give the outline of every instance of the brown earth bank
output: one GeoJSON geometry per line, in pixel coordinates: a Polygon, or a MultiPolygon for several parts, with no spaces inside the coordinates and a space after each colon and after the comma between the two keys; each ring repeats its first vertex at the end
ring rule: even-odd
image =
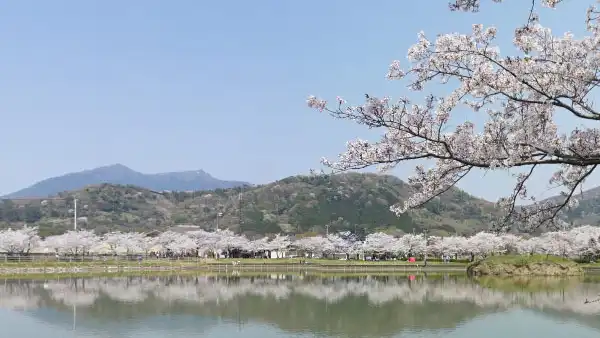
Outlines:
{"type": "Polygon", "coordinates": [[[484,276],[488,275],[493,276],[577,276],[585,274],[585,269],[573,261],[559,257],[542,255],[520,256],[510,256],[503,256],[489,257],[485,259],[474,262],[467,267],[467,274],[474,276],[484,276]]]}

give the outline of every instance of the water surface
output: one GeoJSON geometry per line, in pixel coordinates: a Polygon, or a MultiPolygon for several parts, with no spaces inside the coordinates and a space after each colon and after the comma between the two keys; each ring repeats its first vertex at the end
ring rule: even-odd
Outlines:
{"type": "Polygon", "coordinates": [[[463,276],[436,275],[432,276],[387,276],[329,277],[272,274],[252,277],[226,276],[108,277],[41,280],[4,280],[0,282],[0,322],[3,332],[2,337],[119,337],[222,337],[277,338],[296,337],[456,337],[524,338],[534,337],[557,338],[600,337],[600,302],[584,303],[597,299],[600,292],[600,283],[593,278],[571,279],[500,280],[496,279],[471,280],[463,276]]]}

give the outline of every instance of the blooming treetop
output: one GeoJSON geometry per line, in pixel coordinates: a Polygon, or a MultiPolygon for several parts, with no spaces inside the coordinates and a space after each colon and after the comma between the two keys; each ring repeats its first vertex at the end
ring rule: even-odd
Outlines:
{"type": "Polygon", "coordinates": [[[0,232],[0,250],[10,254],[27,254],[32,249],[39,245],[40,238],[37,233],[37,228],[31,228],[26,226],[21,229],[17,230],[8,229],[0,232]]]}
{"type": "Polygon", "coordinates": [[[289,238],[289,236],[284,236],[277,234],[273,239],[269,241],[266,247],[267,247],[271,250],[284,250],[290,246],[291,242],[289,238]]]}
{"type": "Polygon", "coordinates": [[[294,245],[299,249],[310,253],[325,254],[335,251],[334,245],[328,238],[319,236],[315,236],[313,237],[304,237],[296,241],[294,245]]]}
{"type": "MultiPolygon", "coordinates": [[[[600,163],[600,130],[596,127],[578,127],[567,133],[559,132],[554,116],[560,114],[585,122],[600,121],[600,112],[593,103],[592,93],[600,81],[600,24],[600,12],[594,4],[581,16],[587,25],[587,34],[577,38],[569,33],[562,36],[554,36],[550,29],[543,26],[535,10],[541,5],[558,9],[568,5],[560,0],[533,0],[527,21],[515,31],[513,43],[517,51],[514,55],[501,54],[496,39],[497,28],[474,24],[470,34],[442,34],[431,40],[422,32],[418,34],[418,41],[408,51],[408,62],[392,61],[387,75],[389,79],[406,81],[411,90],[424,91],[428,84],[438,81],[448,86],[448,95],[440,97],[428,94],[420,105],[404,97],[394,101],[386,97],[380,98],[367,95],[363,105],[350,106],[339,96],[332,106],[322,99],[312,96],[307,99],[309,106],[329,113],[338,118],[348,119],[372,128],[381,128],[386,132],[378,142],[369,142],[359,139],[348,143],[346,152],[335,162],[323,161],[336,172],[378,165],[384,171],[401,163],[422,159],[435,160],[435,165],[428,170],[419,164],[409,182],[420,189],[402,205],[393,205],[392,210],[398,214],[420,206],[457,184],[460,180],[475,169],[492,170],[518,169],[512,194],[497,201],[507,215],[497,225],[501,227],[519,226],[529,231],[543,225],[556,228],[560,222],[558,216],[563,209],[576,203],[573,193],[600,163]],[[563,188],[561,199],[538,201],[527,190],[528,182],[539,167],[549,165],[557,168],[548,183],[563,188]],[[486,114],[487,120],[483,126],[476,126],[469,121],[456,125],[451,132],[450,118],[458,105],[486,114]],[[531,201],[527,207],[514,207],[518,199],[531,201]]],[[[455,0],[450,6],[451,10],[478,12],[480,0],[455,0]]]]}
{"type": "Polygon", "coordinates": [[[90,251],[90,249],[97,247],[100,240],[92,231],[82,230],[77,231],[69,231],[60,235],[47,237],[41,244],[44,248],[57,253],[70,254],[75,255],[84,254],[90,251]]]}
{"type": "Polygon", "coordinates": [[[363,250],[373,252],[390,252],[394,251],[393,244],[395,240],[393,236],[383,233],[373,233],[368,235],[367,235],[363,244],[363,250]]]}
{"type": "Polygon", "coordinates": [[[167,231],[154,238],[148,237],[141,233],[128,233],[114,232],[99,237],[87,230],[70,231],[61,235],[49,236],[40,241],[36,228],[29,228],[0,230],[0,253],[24,255],[33,252],[52,252],[69,255],[96,254],[147,254],[151,252],[182,254],[204,254],[239,250],[259,254],[269,251],[279,251],[276,257],[285,257],[280,251],[291,250],[297,250],[312,254],[330,256],[334,254],[388,254],[401,257],[432,255],[436,256],[447,255],[453,256],[468,255],[483,257],[493,254],[513,253],[530,254],[534,253],[558,255],[572,257],[600,257],[600,228],[592,226],[581,226],[567,230],[548,232],[538,237],[526,237],[509,234],[500,234],[481,232],[469,237],[457,236],[438,237],[419,234],[408,234],[397,237],[383,233],[371,233],[362,241],[345,233],[330,234],[326,236],[305,237],[292,241],[288,236],[280,235],[252,240],[229,231],[208,232],[200,230],[183,233],[167,231]]]}

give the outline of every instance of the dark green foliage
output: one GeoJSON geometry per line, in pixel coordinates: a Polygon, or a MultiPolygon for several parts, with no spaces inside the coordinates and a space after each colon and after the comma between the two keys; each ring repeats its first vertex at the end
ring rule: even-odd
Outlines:
{"type": "Polygon", "coordinates": [[[104,184],[86,187],[77,191],[60,193],[57,199],[40,199],[5,201],[0,205],[0,222],[6,226],[25,223],[40,226],[40,231],[47,235],[71,229],[73,200],[78,198],[78,214],[80,227],[96,229],[100,233],[114,230],[137,231],[164,230],[171,226],[181,224],[193,224],[212,230],[216,225],[218,212],[223,214],[219,217],[219,227],[249,234],[292,233],[317,233],[347,231],[356,232],[361,236],[374,231],[407,232],[429,230],[431,234],[463,233],[486,228],[495,210],[491,203],[478,199],[458,190],[453,189],[427,204],[423,209],[398,216],[390,211],[390,206],[404,201],[411,193],[410,187],[396,177],[371,174],[346,173],[338,175],[294,176],[266,185],[250,187],[191,192],[157,192],[132,186],[123,186],[104,184]]]}

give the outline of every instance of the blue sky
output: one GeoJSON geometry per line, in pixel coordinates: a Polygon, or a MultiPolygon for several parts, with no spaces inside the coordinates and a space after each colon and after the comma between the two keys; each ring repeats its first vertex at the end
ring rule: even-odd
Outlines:
{"type": "MultiPolygon", "coordinates": [[[[406,52],[421,29],[433,37],[439,33],[469,31],[472,23],[493,24],[500,28],[501,45],[508,55],[516,53],[510,43],[513,29],[526,18],[529,1],[507,0],[507,5],[494,5],[487,1],[479,14],[450,13],[445,1],[284,1],[270,0],[252,1],[132,0],[44,1],[22,0],[3,3],[0,14],[0,139],[5,144],[0,169],[0,194],[12,192],[44,178],[119,162],[143,173],[203,169],[219,178],[264,183],[319,167],[320,156],[333,157],[343,150],[346,141],[358,137],[374,140],[379,134],[344,121],[337,121],[307,108],[304,100],[311,93],[332,99],[338,94],[353,102],[362,102],[364,94],[397,96],[408,94],[404,83],[386,81],[385,76],[389,63],[395,59],[405,60],[406,52]]],[[[507,193],[510,180],[506,174],[488,174],[485,178],[475,174],[460,185],[474,195],[492,199],[507,193]]],[[[571,30],[582,33],[586,2],[571,2],[565,9],[544,17],[543,23],[560,32],[571,30]]],[[[406,163],[393,173],[405,179],[414,167],[406,163]]],[[[457,113],[457,122],[468,118],[480,123],[482,119],[466,111],[457,113]]],[[[546,176],[535,182],[535,190],[545,192],[546,176]]],[[[594,179],[586,187],[598,184],[600,180],[594,179]]]]}

